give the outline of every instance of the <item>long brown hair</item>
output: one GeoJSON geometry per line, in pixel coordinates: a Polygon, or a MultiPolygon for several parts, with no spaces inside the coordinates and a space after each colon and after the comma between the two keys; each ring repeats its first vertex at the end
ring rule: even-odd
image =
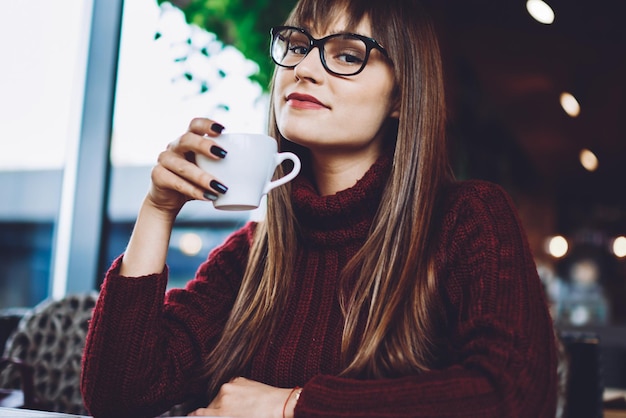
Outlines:
{"type": "MultiPolygon", "coordinates": [[[[433,256],[430,246],[437,195],[443,184],[451,179],[445,144],[445,105],[441,61],[437,39],[430,19],[417,0],[300,0],[286,23],[298,26],[330,22],[337,12],[344,12],[350,17],[349,26],[355,26],[365,17],[369,18],[373,36],[387,49],[393,65],[400,110],[392,169],[378,211],[367,240],[343,271],[341,301],[345,319],[342,348],[345,375],[388,377],[427,370],[432,366],[437,325],[436,309],[437,285],[433,267],[433,256]],[[349,278],[357,278],[350,289],[345,285],[349,278]]],[[[212,397],[223,383],[245,371],[254,353],[268,340],[267,336],[278,322],[288,293],[297,247],[297,223],[293,215],[290,197],[290,186],[286,185],[273,191],[268,200],[266,220],[258,224],[242,286],[220,341],[208,359],[209,393],[212,397]]],[[[269,133],[279,140],[281,148],[290,146],[278,131],[272,103],[269,122],[269,133]]]]}

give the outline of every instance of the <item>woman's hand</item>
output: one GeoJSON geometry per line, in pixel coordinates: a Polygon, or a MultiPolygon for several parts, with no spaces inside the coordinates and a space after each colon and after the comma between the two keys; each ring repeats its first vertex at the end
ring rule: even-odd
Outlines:
{"type": "Polygon", "coordinates": [[[223,158],[227,153],[210,139],[219,135],[223,129],[221,125],[209,119],[203,118],[196,118],[191,121],[187,132],[168,145],[167,149],[159,155],[157,165],[153,168],[151,177],[152,183],[145,202],[164,213],[175,216],[186,202],[190,200],[214,200],[221,191],[215,187],[214,178],[196,165],[194,155],[200,153],[214,159],[223,158]]]}
{"type": "Polygon", "coordinates": [[[282,418],[286,402],[285,417],[292,417],[295,406],[295,400],[292,389],[277,388],[241,377],[238,377],[223,385],[220,389],[215,399],[205,408],[198,409],[190,414],[190,416],[213,416],[236,417],[282,418]]]}
{"type": "Polygon", "coordinates": [[[134,229],[126,249],[120,271],[121,276],[138,277],[162,272],[166,261],[169,240],[176,216],[186,202],[193,199],[210,200],[217,198],[219,190],[215,190],[215,185],[220,186],[211,175],[200,169],[194,162],[195,153],[201,153],[213,159],[224,158],[225,152],[211,138],[218,136],[222,130],[222,126],[208,119],[198,118],[191,121],[188,131],[175,141],[168,145],[167,150],[159,155],[158,162],[152,171],[152,183],[140,209],[134,229]]]}

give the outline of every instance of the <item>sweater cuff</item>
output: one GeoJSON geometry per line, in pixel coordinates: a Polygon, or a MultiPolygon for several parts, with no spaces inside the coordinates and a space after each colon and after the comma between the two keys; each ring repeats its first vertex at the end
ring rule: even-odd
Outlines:
{"type": "Polygon", "coordinates": [[[114,260],[107,272],[102,286],[101,293],[106,293],[109,297],[113,296],[118,303],[123,303],[123,301],[128,301],[136,304],[138,300],[163,300],[167,285],[168,269],[166,265],[161,273],[152,274],[136,277],[128,277],[120,274],[120,270],[123,258],[123,254],[114,260]]]}

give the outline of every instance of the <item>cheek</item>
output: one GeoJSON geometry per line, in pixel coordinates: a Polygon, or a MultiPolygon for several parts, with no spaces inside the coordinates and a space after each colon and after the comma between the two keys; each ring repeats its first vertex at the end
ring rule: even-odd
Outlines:
{"type": "Polygon", "coordinates": [[[279,131],[285,137],[285,130],[289,123],[288,113],[286,109],[287,106],[284,100],[280,99],[281,98],[274,97],[273,109],[274,113],[275,121],[279,131]]]}
{"type": "Polygon", "coordinates": [[[361,126],[366,127],[370,129],[378,127],[389,117],[393,116],[393,111],[392,102],[389,91],[385,89],[370,89],[367,94],[363,94],[358,98],[355,96],[351,106],[346,106],[346,116],[355,121],[353,125],[361,124],[361,126]]]}
{"type": "Polygon", "coordinates": [[[284,97],[285,93],[287,87],[293,83],[293,70],[280,67],[278,67],[276,71],[275,76],[273,80],[273,85],[274,99],[277,99],[279,97],[284,97]]]}
{"type": "Polygon", "coordinates": [[[286,77],[283,70],[279,69],[274,80],[272,95],[273,106],[273,110],[277,121],[281,119],[283,113],[286,105],[285,99],[284,98],[286,94],[286,77]]]}

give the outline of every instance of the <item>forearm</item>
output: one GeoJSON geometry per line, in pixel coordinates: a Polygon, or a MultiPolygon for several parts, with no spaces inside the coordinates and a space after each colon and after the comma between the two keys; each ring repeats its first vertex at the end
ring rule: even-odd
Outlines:
{"type": "Polygon", "coordinates": [[[164,269],[171,234],[176,214],[172,214],[161,211],[150,204],[145,200],[139,212],[135,226],[124,255],[120,271],[120,274],[127,277],[139,277],[147,275],[160,273],[164,269]]]}
{"type": "MultiPolygon", "coordinates": [[[[157,406],[163,396],[162,391],[154,390],[156,382],[145,375],[155,374],[158,381],[170,383],[176,380],[174,376],[159,376],[154,372],[156,365],[165,365],[167,358],[167,351],[163,349],[164,345],[158,341],[158,318],[162,318],[163,300],[166,284],[165,274],[130,279],[118,277],[120,259],[117,259],[109,270],[91,321],[83,356],[82,379],[82,390],[85,403],[90,413],[99,416],[123,416],[151,404],[160,409],[166,408],[157,406]]],[[[164,374],[172,368],[161,367],[160,373],[164,374]]],[[[163,411],[154,411],[153,416],[163,411]]]]}
{"type": "Polygon", "coordinates": [[[498,368],[498,364],[490,364],[491,359],[470,359],[477,364],[454,365],[446,369],[426,372],[416,376],[393,379],[369,380],[351,379],[320,375],[307,382],[295,407],[295,418],[332,417],[380,417],[433,418],[437,417],[480,418],[498,418],[502,417],[519,418],[531,417],[544,418],[554,417],[555,393],[555,365],[546,360],[532,365],[532,370],[521,367],[498,368]]]}

